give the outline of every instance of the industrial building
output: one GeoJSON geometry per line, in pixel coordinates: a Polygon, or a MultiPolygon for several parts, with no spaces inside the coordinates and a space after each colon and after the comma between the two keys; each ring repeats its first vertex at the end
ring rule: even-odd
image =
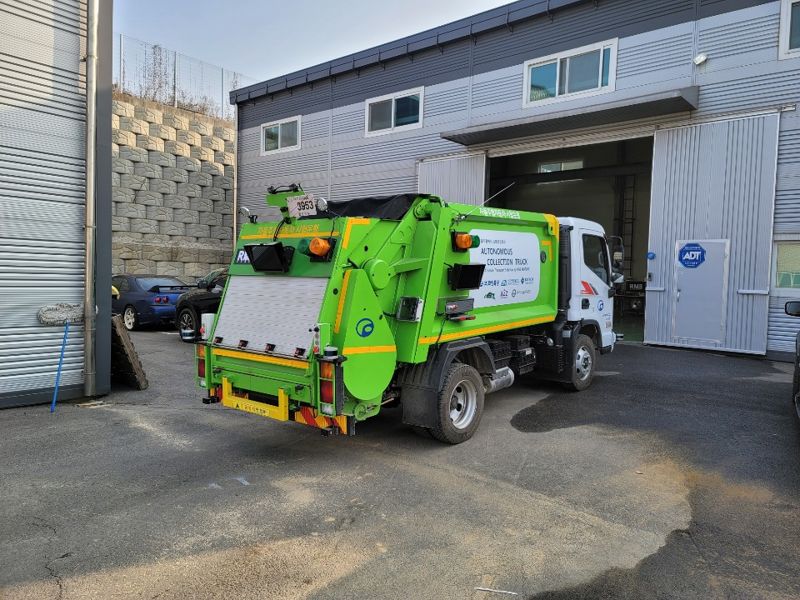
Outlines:
{"type": "Polygon", "coordinates": [[[619,321],[647,343],[777,356],[794,350],[794,336],[800,325],[783,314],[784,301],[800,296],[800,91],[800,0],[523,0],[396,41],[232,92],[230,100],[238,106],[238,204],[264,214],[267,186],[299,181],[307,191],[335,200],[418,191],[437,194],[446,199],[501,208],[534,210],[593,219],[625,243],[624,272],[630,284],[615,301],[627,306],[619,321]]]}
{"type": "Polygon", "coordinates": [[[64,326],[44,326],[36,319],[39,308],[59,303],[84,304],[84,324],[74,324],[69,331],[64,357],[60,399],[106,394],[110,387],[111,244],[111,57],[112,3],[95,0],[53,0],[46,2],[0,1],[0,212],[0,407],[45,402],[52,397],[64,331],[64,326]]]}

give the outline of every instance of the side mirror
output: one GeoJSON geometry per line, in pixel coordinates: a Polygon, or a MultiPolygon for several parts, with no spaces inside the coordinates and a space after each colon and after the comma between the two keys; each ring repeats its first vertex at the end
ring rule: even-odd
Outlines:
{"type": "Polygon", "coordinates": [[[785,313],[790,316],[796,317],[800,317],[800,301],[790,301],[786,302],[785,307],[785,313]]]}
{"type": "Polygon", "coordinates": [[[613,272],[612,275],[612,283],[615,285],[620,285],[625,282],[624,274],[620,272],[613,272]]]}

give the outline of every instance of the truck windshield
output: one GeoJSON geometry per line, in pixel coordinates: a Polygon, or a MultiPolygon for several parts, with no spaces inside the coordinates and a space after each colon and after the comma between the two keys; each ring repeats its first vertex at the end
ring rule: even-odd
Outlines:
{"type": "Polygon", "coordinates": [[[605,240],[599,236],[583,234],[584,263],[601,279],[608,285],[610,280],[608,257],[605,240]]]}

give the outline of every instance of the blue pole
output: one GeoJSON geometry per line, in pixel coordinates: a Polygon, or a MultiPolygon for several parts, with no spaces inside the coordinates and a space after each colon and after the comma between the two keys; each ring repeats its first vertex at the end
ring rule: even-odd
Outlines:
{"type": "Polygon", "coordinates": [[[53,397],[50,408],[52,414],[55,410],[58,394],[65,350],[70,325],[69,320],[66,320],[60,355],[56,377],[53,397]]]}

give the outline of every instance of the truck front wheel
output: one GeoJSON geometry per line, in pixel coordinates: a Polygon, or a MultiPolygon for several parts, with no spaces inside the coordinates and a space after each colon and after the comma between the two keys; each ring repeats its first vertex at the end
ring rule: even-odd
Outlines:
{"type": "Polygon", "coordinates": [[[593,379],[595,373],[596,359],[596,350],[592,339],[585,335],[578,335],[574,340],[572,361],[570,365],[571,371],[571,377],[569,381],[565,383],[565,387],[569,390],[574,391],[583,391],[589,387],[593,379]]]}
{"type": "Polygon", "coordinates": [[[440,441],[452,444],[457,444],[465,441],[472,437],[478,426],[482,415],[484,403],[484,388],[482,380],[477,370],[470,365],[454,362],[449,368],[442,387],[438,395],[437,425],[429,430],[432,436],[440,441]]]}

